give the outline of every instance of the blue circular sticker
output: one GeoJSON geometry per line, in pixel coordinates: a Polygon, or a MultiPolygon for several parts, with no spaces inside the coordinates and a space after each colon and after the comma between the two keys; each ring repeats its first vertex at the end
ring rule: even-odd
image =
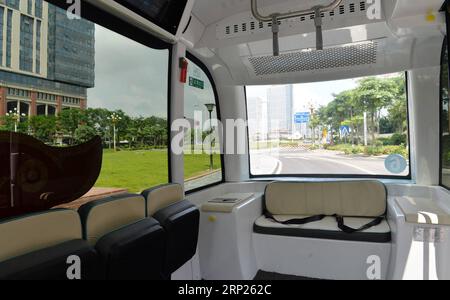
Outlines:
{"type": "Polygon", "coordinates": [[[408,165],[406,159],[402,156],[398,154],[392,154],[394,155],[389,155],[385,160],[385,168],[391,173],[396,174],[400,174],[404,172],[407,168],[408,165]]]}

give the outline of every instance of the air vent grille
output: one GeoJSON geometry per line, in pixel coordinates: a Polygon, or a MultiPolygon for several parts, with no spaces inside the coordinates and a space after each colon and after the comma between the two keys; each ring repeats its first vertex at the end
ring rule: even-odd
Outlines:
{"type": "Polygon", "coordinates": [[[277,57],[271,56],[250,57],[248,59],[255,72],[256,76],[265,76],[277,74],[299,72],[347,67],[374,64],[377,62],[377,54],[378,42],[364,43],[335,48],[329,48],[322,51],[306,51],[283,54],[277,57]]]}
{"type": "MultiPolygon", "coordinates": [[[[237,22],[228,22],[217,28],[217,35],[220,39],[225,38],[233,38],[253,33],[269,31],[272,26],[271,22],[264,23],[252,20],[243,24],[241,19],[237,22]]],[[[365,0],[344,0],[343,4],[332,11],[327,13],[322,13],[322,17],[326,20],[327,19],[333,20],[334,18],[352,16],[350,15],[366,14],[367,5],[365,0]]],[[[306,16],[280,21],[279,24],[281,27],[286,26],[292,26],[298,23],[313,22],[315,15],[311,14],[306,16]]]]}

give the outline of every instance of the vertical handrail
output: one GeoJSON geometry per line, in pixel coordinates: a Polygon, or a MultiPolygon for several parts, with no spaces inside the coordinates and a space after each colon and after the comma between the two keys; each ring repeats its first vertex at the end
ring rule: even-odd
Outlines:
{"type": "Polygon", "coordinates": [[[258,7],[258,0],[251,0],[251,10],[254,18],[261,22],[272,22],[273,44],[273,52],[274,56],[279,56],[279,25],[278,23],[280,20],[298,17],[313,14],[315,15],[316,39],[316,50],[323,50],[323,43],[322,20],[322,13],[334,10],[341,4],[343,0],[335,0],[327,5],[323,5],[315,6],[309,9],[291,12],[283,13],[274,13],[270,15],[265,16],[260,14],[258,7]]]}

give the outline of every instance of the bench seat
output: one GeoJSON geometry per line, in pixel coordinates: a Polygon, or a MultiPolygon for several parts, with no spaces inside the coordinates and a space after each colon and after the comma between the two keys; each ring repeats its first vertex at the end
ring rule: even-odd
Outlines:
{"type": "Polygon", "coordinates": [[[391,230],[387,220],[387,190],[383,183],[371,180],[361,181],[301,182],[274,182],[267,185],[264,197],[264,214],[254,222],[252,239],[255,251],[258,269],[263,271],[311,278],[347,280],[368,280],[368,261],[374,257],[380,260],[380,279],[386,279],[392,246],[391,241],[391,230]]]}
{"type": "MultiPolygon", "coordinates": [[[[259,217],[254,224],[254,233],[273,235],[310,238],[350,241],[355,241],[379,243],[387,243],[391,241],[391,231],[387,221],[383,220],[381,224],[378,225],[361,232],[357,232],[350,234],[343,232],[339,229],[335,217],[325,217],[323,220],[302,225],[286,225],[278,223],[271,219],[264,216],[259,217]]],[[[374,219],[368,218],[352,218],[348,217],[344,219],[346,225],[354,228],[358,228],[368,223],[374,219]]],[[[289,215],[276,215],[275,218],[282,222],[292,219],[302,219],[309,216],[289,215]]]]}

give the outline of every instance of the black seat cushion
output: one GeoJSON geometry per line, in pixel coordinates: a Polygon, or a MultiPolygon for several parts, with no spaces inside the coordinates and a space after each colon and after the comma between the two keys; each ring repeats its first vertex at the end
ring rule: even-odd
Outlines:
{"type": "Polygon", "coordinates": [[[105,277],[109,280],[142,280],[165,279],[162,273],[163,258],[165,247],[165,234],[162,228],[155,219],[148,218],[114,231],[102,237],[95,246],[102,260],[105,271],[105,277]]]}
{"type": "Polygon", "coordinates": [[[70,266],[67,262],[68,257],[74,255],[79,256],[81,263],[81,280],[88,280],[101,279],[100,262],[96,251],[83,240],[72,240],[56,246],[37,251],[17,257],[8,260],[0,263],[0,280],[68,280],[67,271],[70,266]]]}
{"type": "Polygon", "coordinates": [[[166,253],[164,267],[164,272],[166,276],[169,276],[190,260],[195,254],[197,250],[197,246],[199,230],[199,223],[200,213],[196,206],[185,200],[178,202],[156,212],[154,218],[160,222],[164,229],[167,236],[166,253]]]}
{"type": "MultiPolygon", "coordinates": [[[[340,230],[334,217],[327,217],[322,220],[303,225],[284,225],[276,222],[269,218],[262,216],[254,222],[254,232],[260,234],[308,238],[327,239],[332,240],[353,241],[379,243],[387,243],[391,241],[391,230],[386,220],[383,220],[381,224],[364,231],[352,233],[346,233],[340,230]]],[[[354,228],[358,228],[372,220],[369,218],[345,218],[346,223],[354,228]]],[[[276,216],[280,219],[284,217],[282,216],[276,216]]],[[[296,217],[288,217],[284,216],[287,219],[296,217]]],[[[304,216],[300,216],[297,218],[301,218],[304,216]]]]}

